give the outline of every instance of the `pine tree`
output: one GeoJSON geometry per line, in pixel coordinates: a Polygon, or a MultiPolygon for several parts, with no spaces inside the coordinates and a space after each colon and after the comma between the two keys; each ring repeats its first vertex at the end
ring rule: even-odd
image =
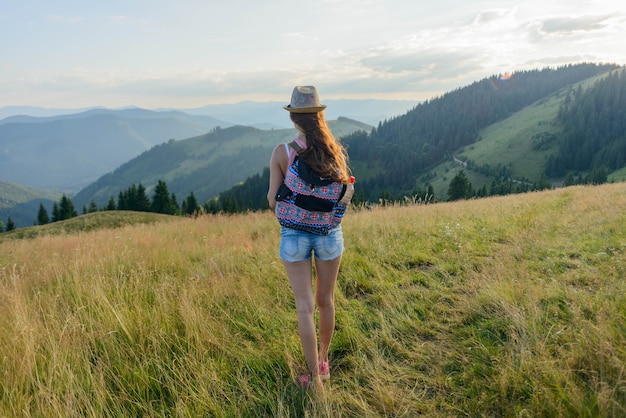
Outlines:
{"type": "MultiPolygon", "coordinates": [[[[126,210],[146,212],[151,211],[151,204],[146,192],[146,188],[140,183],[139,186],[132,185],[127,189],[119,193],[118,197],[117,210],[126,210]]],[[[107,209],[108,210],[115,210],[115,202],[111,196],[107,209]]]]}
{"type": "Polygon", "coordinates": [[[608,178],[607,172],[604,166],[593,170],[589,175],[587,179],[587,183],[597,185],[606,183],[608,178]]]}
{"type": "Polygon", "coordinates": [[[44,206],[40,203],[37,219],[37,225],[44,225],[49,223],[50,221],[48,214],[44,206]]]}
{"type": "Polygon", "coordinates": [[[128,210],[128,201],[127,197],[126,192],[122,191],[120,191],[118,195],[117,210],[128,210]]]}
{"type": "Polygon", "coordinates": [[[223,210],[221,204],[221,200],[215,197],[205,202],[203,206],[206,213],[215,214],[219,213],[223,210]]]}
{"type": "Polygon", "coordinates": [[[60,211],[59,206],[57,202],[54,202],[53,205],[52,213],[52,217],[51,222],[57,222],[61,220],[62,220],[60,211]]]}
{"type": "Polygon", "coordinates": [[[200,211],[200,209],[201,209],[193,192],[191,192],[189,196],[183,201],[182,208],[182,213],[185,215],[193,215],[200,211]]]}
{"type": "Polygon", "coordinates": [[[59,210],[60,220],[64,220],[72,218],[78,216],[71,199],[64,194],[61,199],[59,205],[59,210]]]}
{"type": "Polygon", "coordinates": [[[137,191],[137,187],[134,183],[127,190],[126,194],[127,210],[134,210],[138,207],[137,202],[137,198],[138,194],[137,191]]]}
{"type": "Polygon", "coordinates": [[[427,193],[428,195],[428,201],[432,201],[434,202],[436,198],[434,191],[434,186],[433,188],[432,184],[429,184],[427,193]]]}
{"type": "Polygon", "coordinates": [[[169,212],[167,213],[170,214],[175,215],[180,213],[180,207],[178,204],[176,196],[173,192],[171,195],[169,212]]]}
{"type": "Polygon", "coordinates": [[[472,192],[472,186],[462,169],[451,181],[448,188],[448,196],[450,201],[460,200],[471,196],[472,192]]]}
{"type": "Polygon", "coordinates": [[[171,214],[172,207],[172,203],[171,198],[166,184],[163,180],[159,180],[154,190],[154,193],[151,205],[151,211],[156,213],[171,214]]]}
{"type": "Polygon", "coordinates": [[[144,212],[150,212],[150,201],[147,195],[145,187],[140,183],[136,190],[135,203],[133,210],[144,212]]]}
{"type": "Polygon", "coordinates": [[[107,211],[112,211],[117,210],[117,209],[114,197],[112,196],[111,196],[107,205],[106,208],[107,211]]]}
{"type": "Polygon", "coordinates": [[[8,217],[7,222],[7,223],[5,231],[8,232],[9,232],[16,229],[16,227],[13,221],[10,217],[8,217]]]}

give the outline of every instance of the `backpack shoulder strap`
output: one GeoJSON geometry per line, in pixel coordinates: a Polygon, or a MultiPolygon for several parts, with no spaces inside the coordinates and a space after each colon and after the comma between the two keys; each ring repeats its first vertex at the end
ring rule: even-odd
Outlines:
{"type": "Polygon", "coordinates": [[[294,140],[293,139],[288,145],[295,150],[298,155],[303,151],[303,148],[294,140]]]}

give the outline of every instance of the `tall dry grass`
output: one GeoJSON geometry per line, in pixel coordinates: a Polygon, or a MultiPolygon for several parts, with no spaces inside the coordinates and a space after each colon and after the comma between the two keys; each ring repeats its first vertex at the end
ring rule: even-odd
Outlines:
{"type": "Polygon", "coordinates": [[[485,416],[623,416],[626,412],[626,291],[623,280],[626,243],[626,183],[594,187],[583,187],[463,202],[352,210],[344,221],[346,248],[336,294],[337,324],[330,355],[332,379],[322,392],[301,391],[293,380],[304,368],[292,296],[284,270],[277,256],[278,226],[271,213],[205,217],[0,243],[0,349],[0,416],[485,416]]]}

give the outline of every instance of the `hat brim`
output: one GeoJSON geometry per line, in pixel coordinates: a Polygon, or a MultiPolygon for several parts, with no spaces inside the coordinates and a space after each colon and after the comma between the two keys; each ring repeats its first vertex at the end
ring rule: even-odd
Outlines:
{"type": "Polygon", "coordinates": [[[295,108],[290,106],[291,105],[286,105],[282,107],[288,111],[294,113],[316,113],[324,110],[328,106],[324,105],[323,105],[312,107],[295,108]]]}

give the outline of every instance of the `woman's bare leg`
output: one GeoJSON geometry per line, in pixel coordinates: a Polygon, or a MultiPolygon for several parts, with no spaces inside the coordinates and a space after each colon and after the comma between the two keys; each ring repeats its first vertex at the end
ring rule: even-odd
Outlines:
{"type": "Polygon", "coordinates": [[[297,262],[287,262],[283,261],[292,289],[294,295],[298,320],[299,333],[304,355],[310,372],[314,381],[318,380],[318,356],[316,330],[314,316],[315,304],[312,287],[312,264],[311,260],[297,262]]]}
{"type": "Polygon", "coordinates": [[[315,263],[316,267],[316,293],[315,297],[319,310],[319,338],[320,342],[319,353],[319,361],[323,362],[328,361],[328,353],[335,326],[335,316],[334,293],[336,281],[341,261],[341,256],[331,260],[325,261],[316,259],[315,263]]]}

